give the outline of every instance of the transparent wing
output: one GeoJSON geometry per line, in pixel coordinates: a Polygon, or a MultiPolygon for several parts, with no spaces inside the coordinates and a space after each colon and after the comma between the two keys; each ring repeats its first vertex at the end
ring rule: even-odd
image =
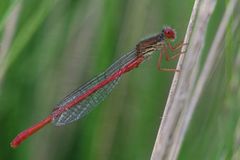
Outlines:
{"type": "MultiPolygon", "coordinates": [[[[118,82],[120,78],[121,77],[119,77],[114,80],[110,82],[92,94],[83,100],[77,103],[76,105],[65,111],[59,116],[54,117],[52,121],[54,125],[59,126],[68,124],[73,122],[81,118],[91,111],[96,106],[100,103],[107,97],[118,82]]],[[[96,85],[103,81],[108,77],[113,74],[121,68],[128,64],[131,61],[136,58],[136,54],[135,50],[134,50],[123,56],[114,63],[104,72],[95,77],[91,80],[88,82],[84,84],[64,98],[54,109],[55,110],[56,110],[65,106],[69,103],[73,101],[78,97],[82,95],[88,91],[90,89],[96,85]]]]}

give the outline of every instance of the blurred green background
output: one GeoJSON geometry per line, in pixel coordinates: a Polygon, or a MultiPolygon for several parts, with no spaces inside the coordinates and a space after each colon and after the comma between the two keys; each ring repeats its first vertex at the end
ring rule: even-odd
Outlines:
{"type": "MultiPolygon", "coordinates": [[[[0,4],[0,29],[1,47],[0,66],[0,159],[49,160],[63,160],[67,159],[76,160],[82,159],[87,160],[105,160],[109,159],[120,160],[132,159],[143,160],[150,158],[173,75],[173,73],[161,73],[157,71],[156,66],[158,55],[156,54],[138,68],[124,75],[119,84],[108,98],[87,116],[75,123],[61,127],[56,127],[49,125],[23,143],[15,150],[9,147],[9,143],[16,134],[32,125],[50,114],[54,106],[65,96],[80,85],[106,69],[115,60],[135,47],[136,43],[143,38],[160,31],[164,25],[169,25],[177,30],[177,42],[183,39],[188,23],[194,1],[190,0],[183,1],[173,0],[41,0],[2,0],[0,4]],[[12,29],[13,35],[9,45],[5,45],[7,30],[11,27],[16,27],[12,29]],[[14,16],[17,20],[17,24],[8,23],[8,18],[18,7],[19,11],[14,16]],[[3,47],[7,48],[4,55],[3,47]]],[[[231,75],[224,73],[225,77],[217,81],[213,80],[214,84],[209,83],[209,89],[200,104],[204,107],[199,109],[193,121],[194,126],[189,132],[180,154],[180,159],[192,159],[197,155],[199,159],[216,159],[206,157],[212,157],[223,148],[228,148],[224,153],[228,154],[233,153],[233,131],[225,134],[225,127],[222,135],[216,136],[214,127],[218,128],[215,123],[220,123],[215,115],[227,108],[217,108],[226,89],[231,75]],[[206,148],[213,135],[216,143],[212,143],[213,151],[206,148]],[[213,96],[218,90],[217,86],[225,84],[220,95],[213,96]],[[225,136],[229,138],[228,143],[217,141],[225,136]]],[[[212,40],[226,5],[223,1],[218,3],[209,28],[208,45],[212,40]]],[[[231,70],[231,58],[229,58],[228,68],[220,67],[215,76],[222,77],[222,71],[231,70]]],[[[233,130],[237,120],[238,115],[234,109],[236,115],[231,122],[233,130]]],[[[175,67],[176,61],[169,64],[162,62],[165,67],[175,67]]]]}

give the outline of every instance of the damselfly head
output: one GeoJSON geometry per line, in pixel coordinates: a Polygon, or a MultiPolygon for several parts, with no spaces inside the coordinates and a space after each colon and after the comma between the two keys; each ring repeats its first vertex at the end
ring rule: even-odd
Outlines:
{"type": "Polygon", "coordinates": [[[174,40],[176,38],[176,34],[175,30],[170,27],[165,27],[162,31],[164,34],[165,38],[172,40],[174,40]]]}

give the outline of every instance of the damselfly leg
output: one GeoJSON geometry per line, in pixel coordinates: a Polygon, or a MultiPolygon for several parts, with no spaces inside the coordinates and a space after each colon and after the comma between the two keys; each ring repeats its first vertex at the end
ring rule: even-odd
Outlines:
{"type": "Polygon", "coordinates": [[[186,53],[184,52],[186,51],[182,52],[178,50],[182,48],[182,46],[187,45],[189,44],[185,43],[182,42],[174,46],[173,47],[169,41],[166,41],[167,44],[162,44],[159,57],[157,65],[157,67],[159,71],[172,72],[180,72],[180,70],[171,68],[161,68],[162,57],[164,53],[166,61],[176,60],[181,54],[186,53]],[[168,52],[168,47],[171,51],[172,52],[178,52],[176,53],[174,54],[176,55],[170,56],[168,52]]]}

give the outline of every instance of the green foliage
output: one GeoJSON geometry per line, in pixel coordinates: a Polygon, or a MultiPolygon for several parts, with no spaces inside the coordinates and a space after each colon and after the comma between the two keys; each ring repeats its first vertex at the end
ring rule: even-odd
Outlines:
{"type": "MultiPolygon", "coordinates": [[[[156,66],[158,55],[156,55],[133,71],[123,76],[119,84],[108,98],[86,117],[75,123],[59,128],[49,126],[27,140],[16,150],[11,149],[9,143],[17,133],[39,121],[50,113],[55,104],[71,91],[105,69],[116,59],[134,48],[139,40],[150,34],[159,32],[166,23],[175,28],[178,34],[178,41],[182,40],[187,26],[194,0],[183,1],[169,0],[115,0],[71,0],[67,1],[63,0],[31,0],[13,1],[2,0],[0,4],[0,47],[4,44],[7,25],[7,19],[16,6],[20,4],[20,10],[17,16],[17,21],[11,43],[5,55],[1,56],[0,50],[0,133],[0,159],[21,159],[48,160],[82,159],[86,160],[127,159],[149,159],[154,144],[162,114],[173,75],[172,73],[161,73],[157,71],[156,66]]],[[[229,159],[237,152],[238,147],[235,141],[236,137],[236,129],[239,124],[239,91],[231,88],[233,81],[239,81],[239,72],[234,71],[235,58],[239,52],[239,48],[233,47],[239,40],[239,29],[234,40],[230,25],[226,45],[226,58],[218,61],[219,66],[209,81],[209,86],[205,91],[194,117],[180,154],[180,159],[216,159],[224,158],[229,159]]],[[[214,16],[218,19],[209,28],[209,33],[214,33],[223,13],[225,4],[221,3],[214,16]]],[[[206,42],[213,40],[214,34],[210,34],[206,42]]],[[[163,66],[170,66],[164,61],[163,66]]],[[[172,68],[175,63],[169,64],[172,68]]]]}

